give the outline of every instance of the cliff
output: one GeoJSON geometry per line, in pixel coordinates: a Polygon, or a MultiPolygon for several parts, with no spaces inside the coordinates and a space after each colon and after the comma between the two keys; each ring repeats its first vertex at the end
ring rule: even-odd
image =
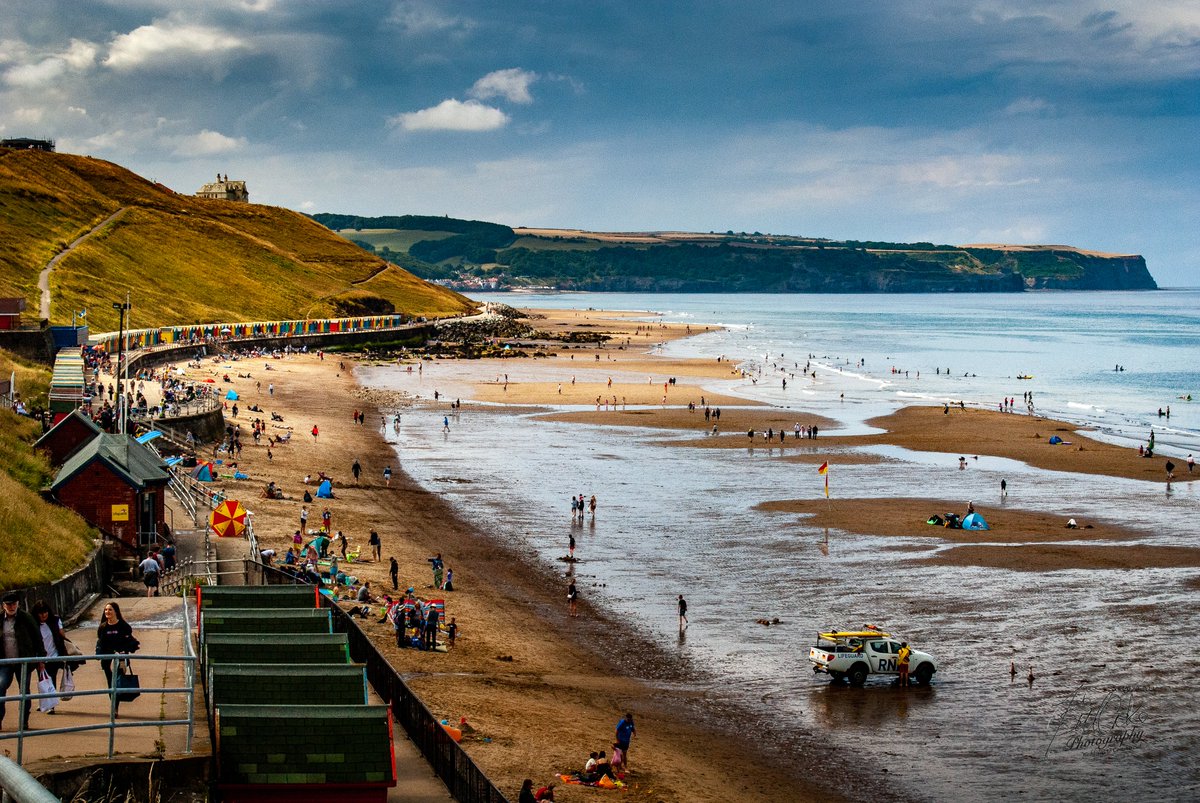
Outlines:
{"type": "Polygon", "coordinates": [[[483,222],[412,216],[380,218],[316,215],[321,223],[354,229],[343,233],[360,245],[421,275],[461,287],[498,288],[542,287],[565,291],[845,293],[1018,292],[1028,289],[1128,290],[1157,288],[1141,256],[1096,253],[1066,246],[946,245],[848,241],[760,234],[662,232],[602,233],[577,230],[513,229],[483,222]]]}

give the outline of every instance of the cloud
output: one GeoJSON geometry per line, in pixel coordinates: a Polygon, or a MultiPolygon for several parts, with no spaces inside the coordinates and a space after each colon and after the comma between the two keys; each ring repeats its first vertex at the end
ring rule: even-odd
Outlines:
{"type": "Polygon", "coordinates": [[[198,25],[180,25],[156,23],[139,27],[127,34],[121,34],[114,38],[104,64],[114,70],[126,71],[157,63],[168,63],[183,58],[213,55],[246,48],[247,43],[235,36],[216,28],[198,25]]]}
{"type": "Polygon", "coordinates": [[[1008,116],[1037,115],[1053,112],[1054,108],[1052,104],[1041,98],[1022,97],[1015,100],[1008,105],[1002,112],[1008,116]]]}
{"type": "Polygon", "coordinates": [[[28,88],[41,86],[52,82],[71,70],[82,73],[94,65],[98,48],[90,42],[74,39],[65,51],[42,58],[40,60],[14,66],[4,72],[4,79],[9,85],[28,88]]]}
{"type": "Polygon", "coordinates": [[[462,101],[452,98],[444,101],[436,106],[414,112],[398,114],[388,119],[389,125],[408,131],[469,131],[474,132],[495,130],[504,127],[511,119],[501,110],[480,103],[474,100],[462,101]]]}
{"type": "Polygon", "coordinates": [[[247,144],[247,140],[243,137],[233,138],[217,132],[205,129],[196,134],[183,136],[177,139],[174,154],[180,156],[202,156],[226,153],[244,148],[247,144]]]}
{"type": "Polygon", "coordinates": [[[401,29],[405,34],[418,35],[436,34],[447,32],[465,32],[475,28],[475,22],[468,18],[446,13],[436,7],[437,3],[423,2],[416,0],[402,0],[396,3],[386,22],[401,29]]]}
{"type": "Polygon", "coordinates": [[[534,102],[528,88],[538,77],[536,73],[525,71],[518,68],[510,68],[491,72],[477,80],[469,92],[471,97],[483,100],[495,97],[502,97],[513,103],[528,104],[534,102]]]}

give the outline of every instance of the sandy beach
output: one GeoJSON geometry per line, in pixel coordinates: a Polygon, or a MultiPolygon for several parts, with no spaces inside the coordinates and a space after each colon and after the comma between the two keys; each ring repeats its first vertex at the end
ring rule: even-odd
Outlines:
{"type": "MultiPolygon", "coordinates": [[[[324,472],[335,478],[336,498],[308,504],[310,528],[329,507],[333,531],[342,530],[361,559],[345,568],[389,594],[388,558],[399,563],[399,589],[445,599],[460,628],[457,644],[446,654],[395,649],[390,627],[372,620],[363,624],[434,713],[456,722],[464,716],[476,731],[463,741],[469,753],[513,800],[524,776],[543,784],[580,767],[590,751],[610,748],[616,721],[627,711],[635,712],[638,726],[631,753],[631,774],[622,798],[632,801],[719,801],[839,800],[853,771],[828,743],[803,732],[775,742],[739,731],[737,711],[715,706],[691,679],[704,672],[582,596],[579,618],[568,617],[562,571],[535,561],[518,542],[498,542],[481,534],[470,510],[455,509],[408,478],[383,434],[392,413],[427,401],[358,386],[351,356],[311,354],[233,364],[252,375],[232,382],[243,398],[239,417],[245,449],[237,467],[252,479],[221,483],[253,512],[260,544],[284,554],[299,523],[304,476],[324,472]],[[250,439],[251,402],[283,416],[284,423],[268,423],[267,435],[293,432],[290,443],[271,449],[250,439]],[[455,592],[435,591],[428,559],[438,552],[455,572],[455,592]],[[367,534],[374,528],[382,535],[382,562],[368,561],[367,534]],[[266,481],[275,481],[287,496],[282,501],[261,498],[266,481]],[[349,469],[357,459],[364,472],[356,484],[349,469]],[[356,410],[366,411],[365,425],[352,423],[356,410]],[[385,466],[393,470],[390,485],[382,479],[385,466]]],[[[889,432],[861,437],[825,433],[832,421],[702,392],[703,380],[726,378],[734,368],[727,362],[664,360],[646,352],[662,341],[697,333],[683,325],[660,326],[590,311],[557,313],[535,324],[546,331],[603,332],[613,338],[605,347],[577,344],[553,357],[487,361],[475,364],[477,400],[517,405],[598,404],[599,409],[550,415],[561,422],[651,427],[693,436],[678,443],[654,437],[666,448],[780,448],[785,459],[813,463],[832,450],[864,464],[881,458],[853,452],[858,445],[885,443],[954,455],[995,454],[1047,469],[1162,481],[1161,463],[1088,438],[1066,424],[1021,415],[911,407],[870,423],[889,432]],[[550,381],[506,382],[505,372],[522,363],[536,364],[555,375],[550,381]],[[713,436],[702,406],[729,406],[713,436]],[[814,441],[792,437],[795,423],[823,430],[814,441]],[[788,433],[782,444],[761,440],[767,428],[788,433]],[[1049,447],[1051,433],[1072,443],[1049,447]]],[[[929,551],[910,551],[900,559],[1042,571],[1068,567],[1200,566],[1200,549],[1136,549],[1138,530],[1088,518],[1085,509],[1053,515],[1008,506],[978,506],[995,528],[986,536],[925,525],[930,512],[961,511],[966,502],[934,498],[777,501],[768,508],[813,516],[818,525],[856,533],[872,520],[869,532],[929,538],[929,551]],[[1066,516],[1075,515],[1083,529],[1066,530],[1066,516]]],[[[602,791],[559,785],[559,801],[591,800],[602,791]]],[[[188,372],[196,378],[224,373],[225,362],[188,372]]]]}
{"type": "MultiPolygon", "coordinates": [[[[686,682],[692,671],[582,597],[579,618],[568,617],[562,576],[531,564],[520,551],[482,538],[471,525],[469,512],[454,510],[407,478],[380,432],[380,404],[393,411],[409,401],[361,390],[354,382],[348,357],[306,355],[268,361],[272,370],[263,373],[260,361],[233,364],[251,376],[233,381],[243,400],[238,418],[228,421],[242,425],[244,450],[238,466],[251,480],[222,480],[230,498],[240,498],[252,512],[260,545],[284,554],[299,523],[304,476],[323,471],[335,478],[336,498],[308,504],[310,528],[327,505],[333,531],[342,530],[361,559],[345,568],[368,581],[377,593],[391,592],[387,559],[397,558],[401,590],[409,586],[427,598],[443,598],[460,628],[456,646],[447,654],[396,649],[391,626],[372,620],[361,625],[381,644],[392,663],[434,713],[455,722],[464,716],[476,732],[463,741],[471,755],[513,800],[524,776],[542,783],[557,781],[553,773],[579,770],[591,750],[610,749],[616,723],[626,711],[635,712],[638,729],[630,754],[631,771],[623,798],[631,801],[830,800],[822,784],[794,774],[794,763],[826,762],[825,749],[816,745],[784,758],[750,748],[730,750],[737,729],[727,719],[733,712],[710,710],[702,694],[689,692],[686,682]],[[266,440],[256,447],[248,436],[255,413],[244,412],[250,403],[284,416],[284,424],[268,425],[269,435],[292,430],[291,443],[274,447],[268,461],[266,440]],[[456,577],[454,593],[434,591],[428,558],[440,552],[456,577]],[[369,530],[381,533],[383,562],[365,562],[369,530]],[[264,483],[274,480],[285,492],[286,500],[262,499],[264,483]],[[350,469],[356,458],[363,468],[361,483],[355,486],[350,469]],[[365,426],[351,423],[354,409],[368,412],[365,426]],[[384,483],[382,471],[388,465],[394,470],[390,485],[384,483]]],[[[590,800],[598,790],[559,785],[558,800],[590,800]]]]}

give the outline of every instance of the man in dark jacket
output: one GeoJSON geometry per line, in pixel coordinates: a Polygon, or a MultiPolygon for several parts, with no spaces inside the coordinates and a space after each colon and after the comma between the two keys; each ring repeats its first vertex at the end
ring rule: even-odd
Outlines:
{"type": "MultiPolygon", "coordinates": [[[[13,591],[0,598],[0,658],[13,658],[45,657],[45,650],[37,624],[31,615],[19,608],[20,596],[13,591]]],[[[0,666],[0,697],[5,696],[14,679],[22,676],[22,666],[14,664],[0,666]]],[[[21,686],[21,694],[28,694],[30,686],[29,680],[45,669],[45,664],[40,662],[36,665],[25,666],[25,681],[21,686]]],[[[26,728],[33,700],[25,700],[22,709],[21,725],[26,728]]],[[[2,727],[7,705],[0,706],[0,729],[2,727]]]]}

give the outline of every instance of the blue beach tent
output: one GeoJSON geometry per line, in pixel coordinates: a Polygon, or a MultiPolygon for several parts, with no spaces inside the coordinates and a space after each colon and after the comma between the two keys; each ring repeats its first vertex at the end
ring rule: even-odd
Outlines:
{"type": "Polygon", "coordinates": [[[239,399],[237,392],[231,389],[227,392],[226,397],[227,400],[231,400],[235,401],[239,399]]]}
{"type": "Polygon", "coordinates": [[[1050,437],[1049,444],[1055,445],[1063,443],[1062,438],[1056,435],[1050,437]]]}
{"type": "Polygon", "coordinates": [[[974,512],[967,515],[962,521],[962,528],[969,530],[990,530],[989,525],[979,513],[974,512]]]}
{"type": "Polygon", "coordinates": [[[330,480],[326,479],[320,483],[316,496],[322,498],[333,498],[332,486],[330,480]]]}

